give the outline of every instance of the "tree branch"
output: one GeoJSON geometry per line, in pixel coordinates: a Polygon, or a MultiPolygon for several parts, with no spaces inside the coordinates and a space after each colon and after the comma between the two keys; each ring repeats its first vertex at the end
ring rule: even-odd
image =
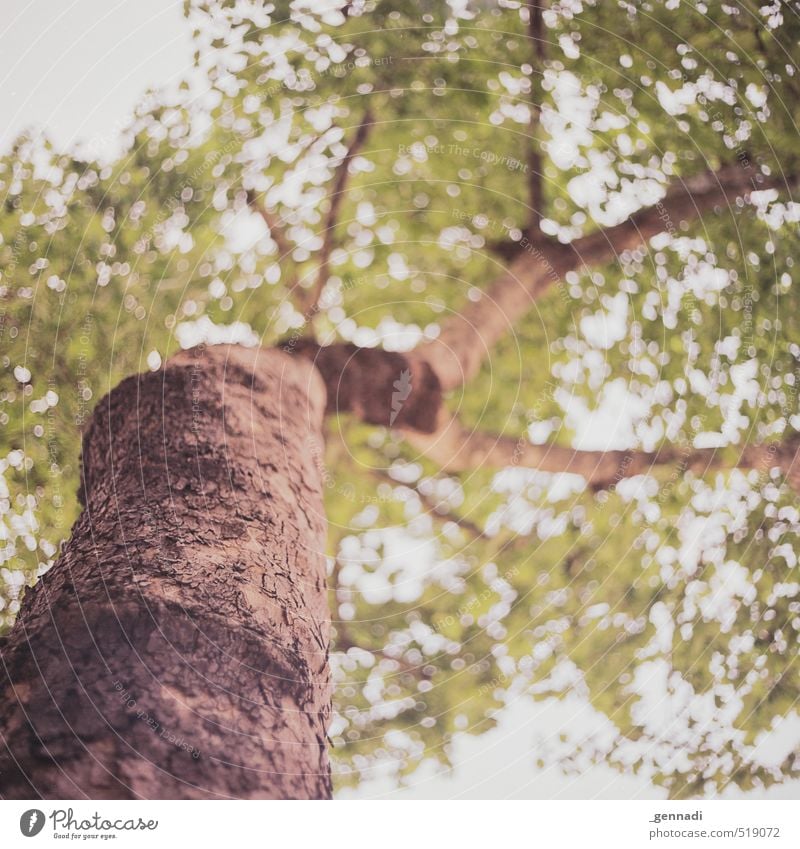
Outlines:
{"type": "Polygon", "coordinates": [[[405,486],[415,494],[428,513],[440,521],[453,523],[474,538],[489,539],[484,531],[478,524],[467,518],[459,515],[450,510],[445,501],[437,499],[420,491],[418,487],[405,484],[395,480],[387,473],[373,468],[372,474],[381,481],[394,487],[405,486]]]}
{"type": "MultiPolygon", "coordinates": [[[[736,467],[765,473],[777,468],[787,479],[790,486],[800,493],[800,433],[784,439],[744,446],[735,462],[719,449],[698,449],[676,446],[663,446],[652,452],[637,450],[579,450],[564,446],[532,444],[525,436],[516,438],[467,429],[443,407],[441,388],[428,363],[411,352],[404,354],[376,348],[359,348],[346,342],[321,347],[310,339],[292,338],[282,347],[282,351],[311,359],[326,387],[326,415],[351,413],[364,423],[399,429],[408,442],[446,471],[456,473],[484,467],[492,468],[523,467],[554,473],[569,473],[582,476],[593,489],[609,489],[625,478],[674,467],[673,479],[689,470],[699,474],[736,467]],[[410,393],[399,405],[395,403],[398,375],[408,374],[410,393]]],[[[480,528],[461,516],[442,513],[442,505],[415,490],[430,511],[476,535],[484,535],[480,528]]]]}
{"type": "MultiPolygon", "coordinates": [[[[528,170],[528,197],[530,208],[528,231],[532,239],[538,234],[544,206],[543,189],[543,162],[539,145],[541,141],[539,137],[541,118],[541,106],[538,101],[532,79],[531,83],[530,116],[528,125],[529,147],[527,160],[528,170]]],[[[543,73],[546,55],[546,44],[544,40],[543,14],[545,2],[536,2],[528,5],[528,34],[532,44],[534,60],[533,64],[534,72],[543,73]]]]}
{"type": "Polygon", "coordinates": [[[323,235],[323,245],[320,252],[318,272],[304,310],[304,316],[308,321],[316,314],[321,295],[329,275],[330,258],[334,245],[335,230],[341,206],[346,194],[350,165],[365,144],[374,121],[371,110],[367,108],[344,157],[336,169],[329,208],[325,219],[323,235]]]}
{"type": "MultiPolygon", "coordinates": [[[[407,440],[446,471],[461,472],[483,467],[498,468],[515,467],[530,468],[553,473],[570,473],[582,476],[593,490],[613,489],[620,480],[672,467],[676,476],[689,471],[700,474],[732,467],[718,449],[696,449],[665,446],[654,452],[635,450],[579,450],[561,446],[532,444],[524,436],[518,439],[467,429],[455,418],[444,417],[440,427],[434,434],[406,433],[407,440]]],[[[734,467],[768,472],[778,467],[794,490],[800,491],[800,437],[794,436],[787,440],[744,446],[734,467]]]]}
{"type": "Polygon", "coordinates": [[[661,232],[679,233],[683,222],[695,220],[708,211],[728,205],[736,198],[749,196],[752,191],[790,187],[796,184],[796,177],[766,177],[746,162],[701,174],[674,184],[659,202],[634,214],[621,224],[594,232],[565,245],[549,240],[523,238],[519,245],[517,255],[505,271],[496,278],[484,295],[445,322],[438,337],[417,350],[428,361],[446,391],[464,384],[476,375],[495,343],[507,333],[541,296],[562,280],[567,272],[582,268],[589,269],[613,260],[623,252],[646,244],[649,239],[661,232]]]}
{"type": "MultiPolygon", "coordinates": [[[[282,270],[291,260],[291,254],[294,248],[286,233],[285,224],[262,203],[253,190],[248,190],[246,195],[248,206],[261,217],[269,230],[270,236],[277,246],[279,260],[282,270]]],[[[299,312],[304,312],[304,302],[298,276],[296,272],[286,279],[285,286],[294,305],[299,312]]]]}
{"type": "Polygon", "coordinates": [[[248,189],[246,193],[247,202],[250,209],[259,215],[267,226],[270,236],[275,243],[278,249],[279,258],[282,260],[290,256],[294,246],[290,242],[287,237],[284,224],[278,217],[268,210],[264,204],[260,202],[257,195],[252,189],[248,189]]]}

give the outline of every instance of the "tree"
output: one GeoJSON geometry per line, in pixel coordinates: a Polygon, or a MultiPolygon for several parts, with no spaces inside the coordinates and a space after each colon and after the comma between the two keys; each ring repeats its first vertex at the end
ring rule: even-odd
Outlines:
{"type": "Polygon", "coordinates": [[[606,717],[602,731],[541,750],[568,767],[601,760],[643,773],[678,797],[768,785],[797,773],[796,751],[765,760],[759,748],[794,707],[800,583],[794,580],[797,509],[796,207],[790,200],[798,171],[792,103],[799,24],[793,7],[739,3],[712,9],[672,4],[426,4],[421,16],[394,2],[242,6],[222,1],[189,3],[205,90],[149,97],[131,122],[126,152],[110,165],[82,161],[26,136],[3,161],[3,327],[5,355],[7,625],[17,613],[20,587],[53,569],[25,598],[3,654],[5,675],[3,794],[323,796],[329,793],[324,733],[332,738],[337,781],[356,781],[389,764],[402,776],[427,757],[445,762],[453,734],[489,728],[499,707],[522,691],[540,698],[578,694],[606,717]],[[323,551],[323,493],[333,626],[334,715],[330,723],[323,551]],[[581,421],[624,404],[629,412],[613,440],[587,439],[581,421]],[[77,514],[77,428],[108,389],[92,415],[83,444],[83,512],[55,565],[58,543],[77,514]]]}

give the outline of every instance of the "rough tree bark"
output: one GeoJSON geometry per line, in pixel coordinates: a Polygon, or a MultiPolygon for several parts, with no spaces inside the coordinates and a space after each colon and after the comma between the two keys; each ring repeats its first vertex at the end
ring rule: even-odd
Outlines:
{"type": "Polygon", "coordinates": [[[329,797],[331,789],[326,749],[326,723],[330,707],[322,486],[318,463],[325,390],[318,372],[305,360],[272,350],[255,351],[225,346],[184,352],[159,372],[128,378],[99,404],[83,442],[84,510],[59,560],[34,589],[27,591],[18,620],[2,653],[0,791],[4,798],[282,798],[329,797]]]}
{"type": "Polygon", "coordinates": [[[169,361],[163,371],[128,378],[99,403],[84,436],[82,502],[86,505],[59,560],[34,589],[29,589],[0,661],[0,795],[4,798],[328,798],[331,791],[325,732],[331,702],[327,661],[329,621],[325,585],[321,423],[325,413],[352,412],[370,424],[403,426],[425,433],[434,429],[442,397],[438,381],[427,363],[413,356],[343,344],[323,347],[298,338],[279,350],[222,346],[185,351],[169,361]],[[393,403],[394,383],[406,372],[414,389],[398,411],[393,403]]]}

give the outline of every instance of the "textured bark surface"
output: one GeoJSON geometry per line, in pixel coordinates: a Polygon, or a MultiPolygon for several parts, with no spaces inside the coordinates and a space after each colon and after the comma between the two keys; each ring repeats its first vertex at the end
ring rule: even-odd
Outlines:
{"type": "Polygon", "coordinates": [[[323,550],[325,531],[318,457],[325,391],[318,374],[306,360],[275,351],[222,346],[183,352],[161,371],[127,379],[99,404],[84,439],[84,510],[60,558],[35,589],[27,591],[17,623],[4,648],[0,670],[0,794],[5,798],[305,798],[331,795],[325,731],[331,703],[327,665],[328,621],[323,550]]]}

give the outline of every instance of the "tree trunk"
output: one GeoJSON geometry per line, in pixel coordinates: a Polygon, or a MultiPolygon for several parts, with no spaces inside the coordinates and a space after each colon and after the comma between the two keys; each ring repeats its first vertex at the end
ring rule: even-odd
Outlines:
{"type": "Polygon", "coordinates": [[[183,352],[161,371],[126,379],[99,404],[84,438],[82,499],[85,508],[57,563],[38,585],[26,592],[18,620],[3,650],[0,683],[0,794],[4,798],[315,798],[331,796],[325,737],[330,701],[324,548],[325,530],[319,461],[325,389],[319,374],[307,360],[276,351],[223,346],[183,352]]]}

